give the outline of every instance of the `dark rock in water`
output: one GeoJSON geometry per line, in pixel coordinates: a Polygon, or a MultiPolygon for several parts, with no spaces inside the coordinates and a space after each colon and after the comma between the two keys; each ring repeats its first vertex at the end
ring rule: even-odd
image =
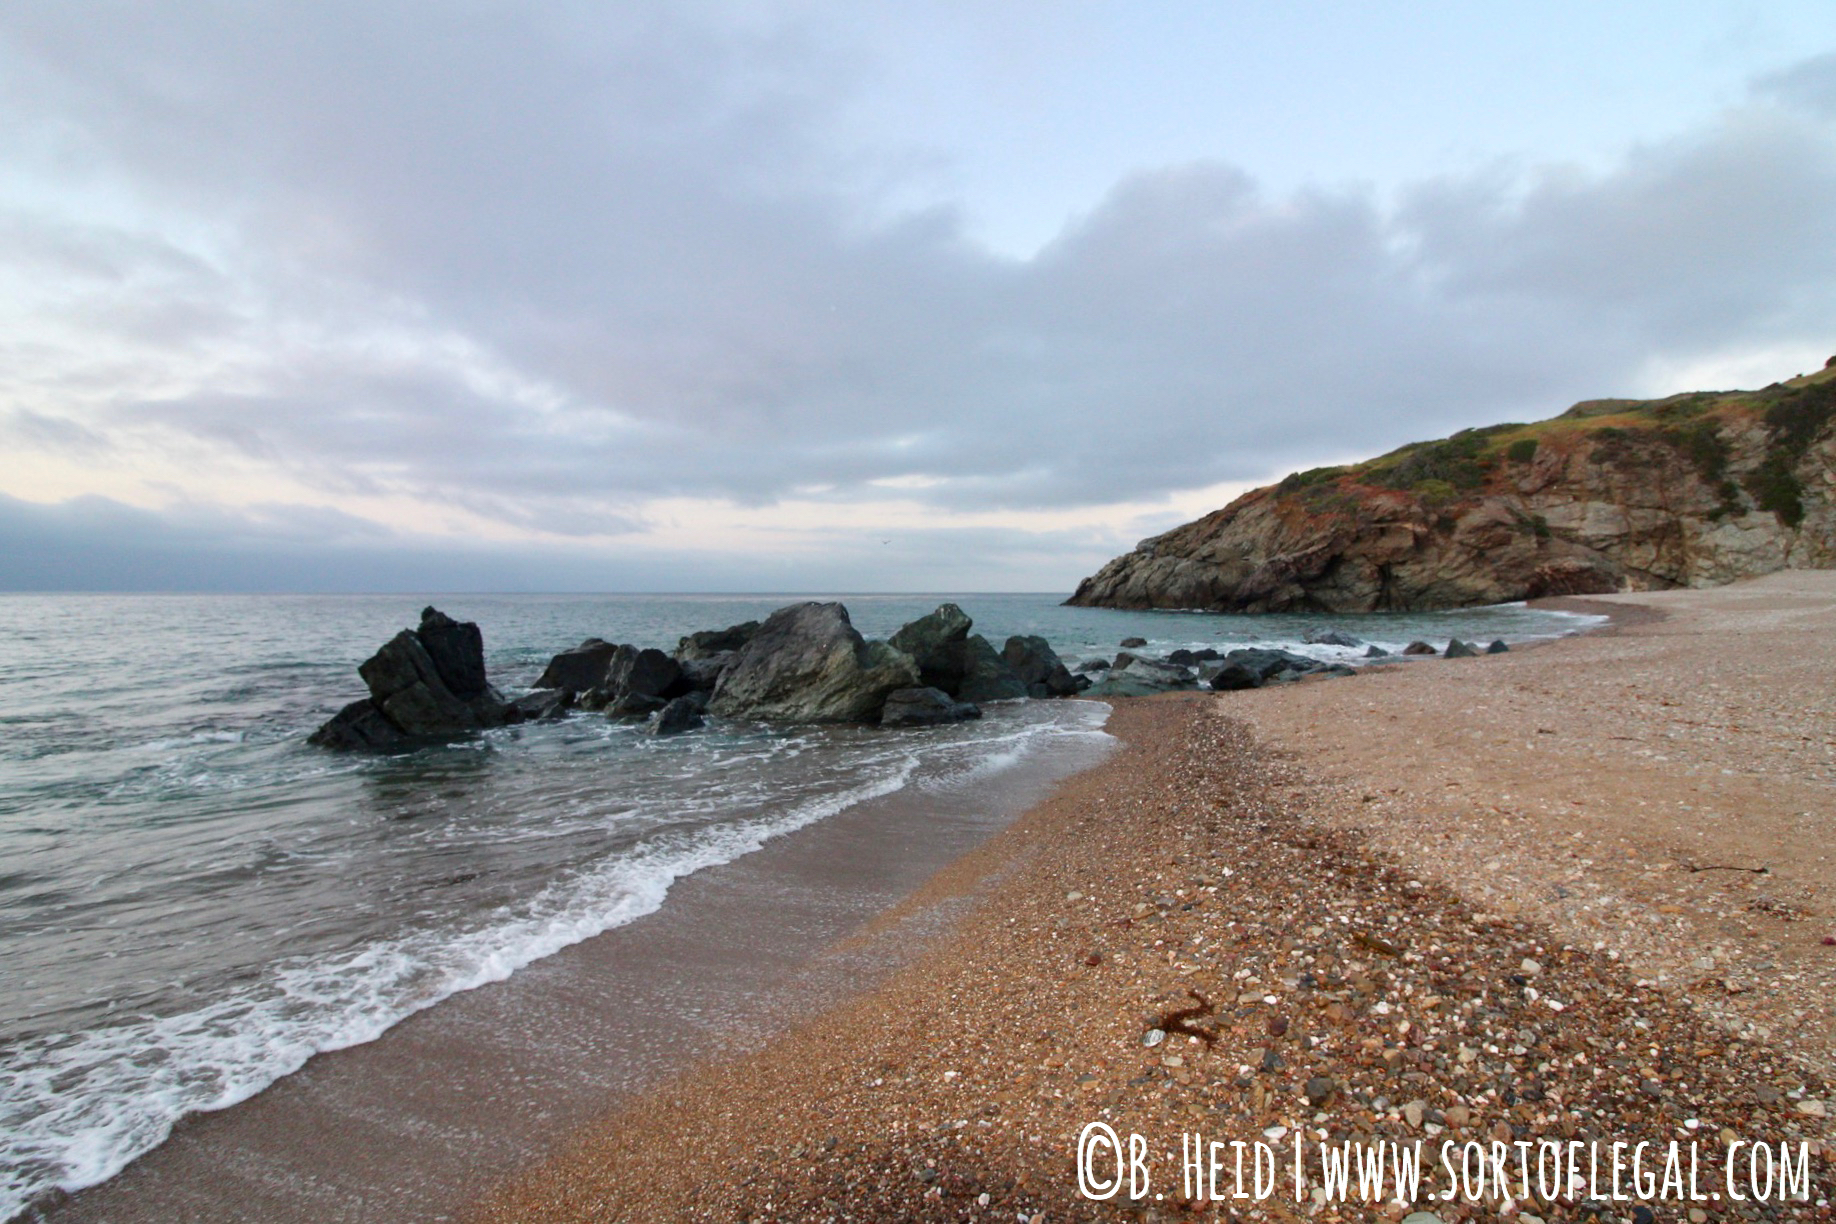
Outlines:
{"type": "Polygon", "coordinates": [[[1510,648],[1502,639],[1496,639],[1487,646],[1485,653],[1490,654],[1499,654],[1508,652],[1510,648]]]}
{"type": "Polygon", "coordinates": [[[415,741],[386,719],[373,700],[367,698],[350,703],[309,737],[309,743],[319,747],[340,750],[369,751],[389,751],[409,746],[415,741]]]}
{"type": "Polygon", "coordinates": [[[1080,693],[1085,691],[1092,687],[1095,682],[1089,675],[1081,672],[1077,672],[1073,674],[1073,679],[1077,689],[1080,693]]]}
{"type": "Polygon", "coordinates": [[[1068,696],[1077,692],[1075,682],[1046,639],[1037,635],[1016,635],[1007,639],[1002,656],[1026,686],[1027,695],[1038,698],[1068,696]]]}
{"type": "Polygon", "coordinates": [[[883,727],[934,725],[980,718],[981,710],[972,703],[956,701],[939,689],[926,686],[899,689],[889,694],[881,710],[880,722],[883,727]]]}
{"type": "Polygon", "coordinates": [[[1193,653],[1195,661],[1202,662],[1221,660],[1223,656],[1216,648],[1205,647],[1193,653]]]}
{"type": "Polygon", "coordinates": [[[546,721],[560,719],[575,704],[575,694],[573,690],[563,687],[541,688],[513,701],[511,705],[524,721],[546,721]]]}
{"type": "Polygon", "coordinates": [[[699,694],[687,694],[671,700],[660,709],[655,717],[644,729],[647,733],[657,736],[669,736],[696,729],[705,725],[702,700],[699,694]]]}
{"type": "Polygon", "coordinates": [[[1082,661],[1074,670],[1078,672],[1091,672],[1110,670],[1111,664],[1107,659],[1098,658],[1082,661]]]}
{"type": "Polygon", "coordinates": [[[642,719],[666,706],[668,702],[663,696],[634,691],[612,694],[604,707],[606,717],[616,719],[642,719]]]}
{"type": "Polygon", "coordinates": [[[1136,658],[1125,667],[1112,670],[1107,679],[1149,686],[1160,692],[1192,687],[1195,682],[1195,675],[1190,669],[1167,662],[1136,658]]]}
{"type": "Polygon", "coordinates": [[[681,678],[691,691],[711,692],[718,682],[720,674],[736,660],[738,651],[715,652],[716,653],[680,661],[681,678]]]}
{"type": "Polygon", "coordinates": [[[732,666],[720,675],[709,710],[724,717],[747,717],[786,722],[837,722],[868,721],[877,716],[889,693],[918,684],[918,668],[909,656],[887,644],[866,642],[852,625],[842,604],[809,602],[782,608],[773,613],[740,651],[732,666]]]}
{"type": "Polygon", "coordinates": [[[1423,641],[1417,640],[1411,642],[1403,648],[1401,654],[1414,656],[1425,655],[1434,655],[1439,653],[1435,648],[1423,641]]]}
{"type": "Polygon", "coordinates": [[[469,701],[485,694],[488,688],[481,633],[476,623],[456,621],[429,605],[424,609],[416,637],[433,662],[436,671],[450,693],[461,701],[469,701]]]}
{"type": "Polygon", "coordinates": [[[349,705],[310,738],[315,745],[341,749],[402,747],[411,741],[443,738],[501,725],[521,716],[487,683],[481,635],[476,624],[458,622],[430,607],[423,610],[420,629],[400,632],[358,668],[370,692],[369,701],[349,705]]]}
{"type": "Polygon", "coordinates": [[[1124,648],[1141,648],[1147,645],[1146,639],[1140,637],[1131,637],[1120,640],[1119,645],[1124,648]]]}
{"type": "Polygon", "coordinates": [[[1184,648],[1179,648],[1169,653],[1166,659],[1167,663],[1180,666],[1194,666],[1200,661],[1199,656],[1194,651],[1184,648]]]}
{"type": "Polygon", "coordinates": [[[1309,657],[1276,648],[1240,648],[1231,651],[1226,655],[1227,660],[1239,664],[1254,674],[1259,683],[1269,681],[1284,673],[1305,674],[1324,669],[1326,665],[1309,657]]]}
{"type": "Polygon", "coordinates": [[[563,689],[581,693],[605,685],[607,667],[617,647],[613,644],[598,638],[589,638],[577,647],[555,655],[533,687],[539,689],[563,689]]]}
{"type": "Polygon", "coordinates": [[[1027,686],[1000,653],[982,635],[973,634],[945,648],[946,660],[939,673],[945,683],[935,685],[959,700],[979,703],[1027,697],[1027,686]]]}
{"type": "Polygon", "coordinates": [[[721,630],[709,630],[692,633],[680,639],[675,654],[677,661],[685,663],[741,650],[759,630],[760,622],[749,621],[721,630]]]}
{"type": "Polygon", "coordinates": [[[1258,687],[1262,683],[1259,675],[1244,664],[1233,661],[1227,661],[1210,680],[1211,689],[1218,691],[1234,691],[1258,687]]]}
{"type": "Polygon", "coordinates": [[[1311,631],[1303,636],[1303,643],[1353,648],[1366,644],[1360,640],[1336,630],[1311,631]]]}
{"type": "Polygon", "coordinates": [[[631,694],[659,699],[657,705],[687,691],[689,686],[683,682],[681,664],[660,650],[622,645],[616,649],[608,666],[605,686],[611,693],[614,701],[631,694]]]}
{"type": "Polygon", "coordinates": [[[1152,696],[1169,690],[1161,685],[1133,678],[1125,670],[1113,670],[1102,680],[1091,685],[1082,695],[1095,698],[1152,696]]]}
{"type": "Polygon", "coordinates": [[[1444,652],[1444,658],[1460,658],[1475,657],[1480,653],[1475,647],[1459,639],[1455,638],[1450,640],[1449,644],[1444,652]]]}
{"type": "Polygon", "coordinates": [[[1119,651],[1112,664],[1113,669],[1118,670],[1125,669],[1142,657],[1127,651],[1119,651]]]}
{"type": "Polygon", "coordinates": [[[1364,657],[1369,658],[1375,658],[1390,657],[1390,652],[1374,644],[1368,646],[1364,657]]]}

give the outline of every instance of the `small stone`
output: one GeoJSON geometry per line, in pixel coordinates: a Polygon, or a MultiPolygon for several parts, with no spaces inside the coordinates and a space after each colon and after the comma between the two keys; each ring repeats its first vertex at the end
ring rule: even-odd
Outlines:
{"type": "Polygon", "coordinates": [[[1270,1036],[1279,1038],[1287,1034],[1289,1027],[1289,1020],[1284,1016],[1274,1016],[1269,1021],[1267,1027],[1270,1036]]]}
{"type": "Polygon", "coordinates": [[[1471,1122],[1471,1115],[1469,1109],[1463,1105],[1454,1105],[1444,1111],[1444,1119],[1447,1124],[1454,1127],[1465,1127],[1471,1122]]]}
{"type": "Polygon", "coordinates": [[[1281,1068],[1282,1061],[1278,1053],[1273,1049],[1265,1049],[1262,1053],[1260,1061],[1261,1069],[1266,1072],[1271,1072],[1281,1068]]]}
{"type": "Polygon", "coordinates": [[[1642,1205],[1635,1205],[1632,1209],[1630,1218],[1634,1224],[1655,1224],[1656,1217],[1650,1208],[1642,1205]]]}
{"type": "Polygon", "coordinates": [[[1157,1028],[1152,1028],[1145,1033],[1142,1040],[1143,1046],[1151,1048],[1157,1046],[1165,1039],[1166,1035],[1164,1030],[1157,1028]]]}
{"type": "Polygon", "coordinates": [[[1443,1224],[1442,1218],[1433,1213],[1424,1211],[1416,1211],[1404,1217],[1400,1224],[1443,1224]]]}
{"type": "Polygon", "coordinates": [[[1305,1096],[1309,1103],[1317,1106],[1323,1104],[1335,1091],[1336,1085],[1331,1078],[1324,1076],[1317,1076],[1308,1080],[1304,1089],[1305,1096]]]}
{"type": "Polygon", "coordinates": [[[1691,1208],[1688,1213],[1688,1218],[1692,1224],[1706,1224],[1708,1217],[1706,1211],[1701,1208],[1691,1208]]]}
{"type": "Polygon", "coordinates": [[[1534,976],[1540,973],[1543,967],[1537,960],[1530,958],[1524,958],[1520,965],[1520,971],[1527,976],[1534,976]]]}
{"type": "Polygon", "coordinates": [[[1798,1112],[1817,1118],[1826,1117],[1828,1112],[1824,1102],[1814,1099],[1807,1099],[1796,1102],[1795,1107],[1798,1112]]]}
{"type": "Polygon", "coordinates": [[[1402,1107],[1402,1113],[1409,1126],[1418,1129],[1422,1126],[1426,1108],[1426,1101],[1417,1099],[1409,1102],[1402,1107]]]}

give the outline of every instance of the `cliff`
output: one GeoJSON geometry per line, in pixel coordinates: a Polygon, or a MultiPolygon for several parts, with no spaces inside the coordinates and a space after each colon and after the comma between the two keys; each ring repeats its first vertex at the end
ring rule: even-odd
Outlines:
{"type": "Polygon", "coordinates": [[[1491,426],[1408,446],[1364,463],[1300,472],[1137,546],[1080,583],[1068,604],[1100,607],[1202,609],[1233,612],[1417,610],[1494,603],[1541,596],[1712,585],[1787,568],[1829,568],[1836,564],[1836,358],[1822,371],[1752,392],[1690,393],[1652,401],[1588,400],[1545,422],[1491,426]]]}

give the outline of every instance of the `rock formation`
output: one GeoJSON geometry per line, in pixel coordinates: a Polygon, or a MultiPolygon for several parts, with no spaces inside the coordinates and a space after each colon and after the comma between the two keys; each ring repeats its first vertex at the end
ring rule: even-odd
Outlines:
{"type": "Polygon", "coordinates": [[[1836,566],[1836,366],[1758,391],[1684,394],[1656,401],[1590,400],[1549,421],[1464,431],[1441,441],[1411,445],[1366,463],[1299,472],[1204,517],[1144,542],[1082,582],[1068,604],[1121,608],[1186,608],[1233,612],[1417,610],[1496,603],[1540,596],[1711,585],[1782,569],[1836,566]]]}
{"type": "Polygon", "coordinates": [[[891,637],[888,644],[912,657],[920,670],[922,685],[938,689],[957,700],[975,703],[1022,698],[1028,695],[1028,685],[1007,661],[983,636],[969,634],[974,622],[954,604],[946,603],[927,615],[907,624],[891,637]]]}
{"type": "Polygon", "coordinates": [[[341,750],[392,750],[518,721],[522,715],[487,683],[481,632],[475,623],[457,621],[428,606],[416,631],[404,630],[358,667],[371,695],[344,708],[309,738],[314,745],[341,750]]]}
{"type": "Polygon", "coordinates": [[[919,669],[909,656],[883,642],[866,642],[852,625],[842,604],[809,602],[782,608],[773,613],[738,652],[734,662],[718,679],[709,708],[714,715],[799,723],[875,721],[890,692],[919,685],[919,669]]]}

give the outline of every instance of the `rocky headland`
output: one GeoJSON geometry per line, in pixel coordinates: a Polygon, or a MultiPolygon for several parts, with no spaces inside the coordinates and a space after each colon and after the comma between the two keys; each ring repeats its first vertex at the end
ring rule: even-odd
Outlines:
{"type": "Polygon", "coordinates": [[[1207,516],[1145,541],[1080,583],[1068,604],[1097,607],[1192,609],[1238,612],[1427,610],[1551,596],[1709,586],[1786,569],[1836,566],[1836,357],[1824,370],[1756,391],[1690,393],[1653,401],[1595,400],[1535,424],[1502,424],[1408,446],[1364,463],[1305,471],[1249,493],[1207,516]]]}

